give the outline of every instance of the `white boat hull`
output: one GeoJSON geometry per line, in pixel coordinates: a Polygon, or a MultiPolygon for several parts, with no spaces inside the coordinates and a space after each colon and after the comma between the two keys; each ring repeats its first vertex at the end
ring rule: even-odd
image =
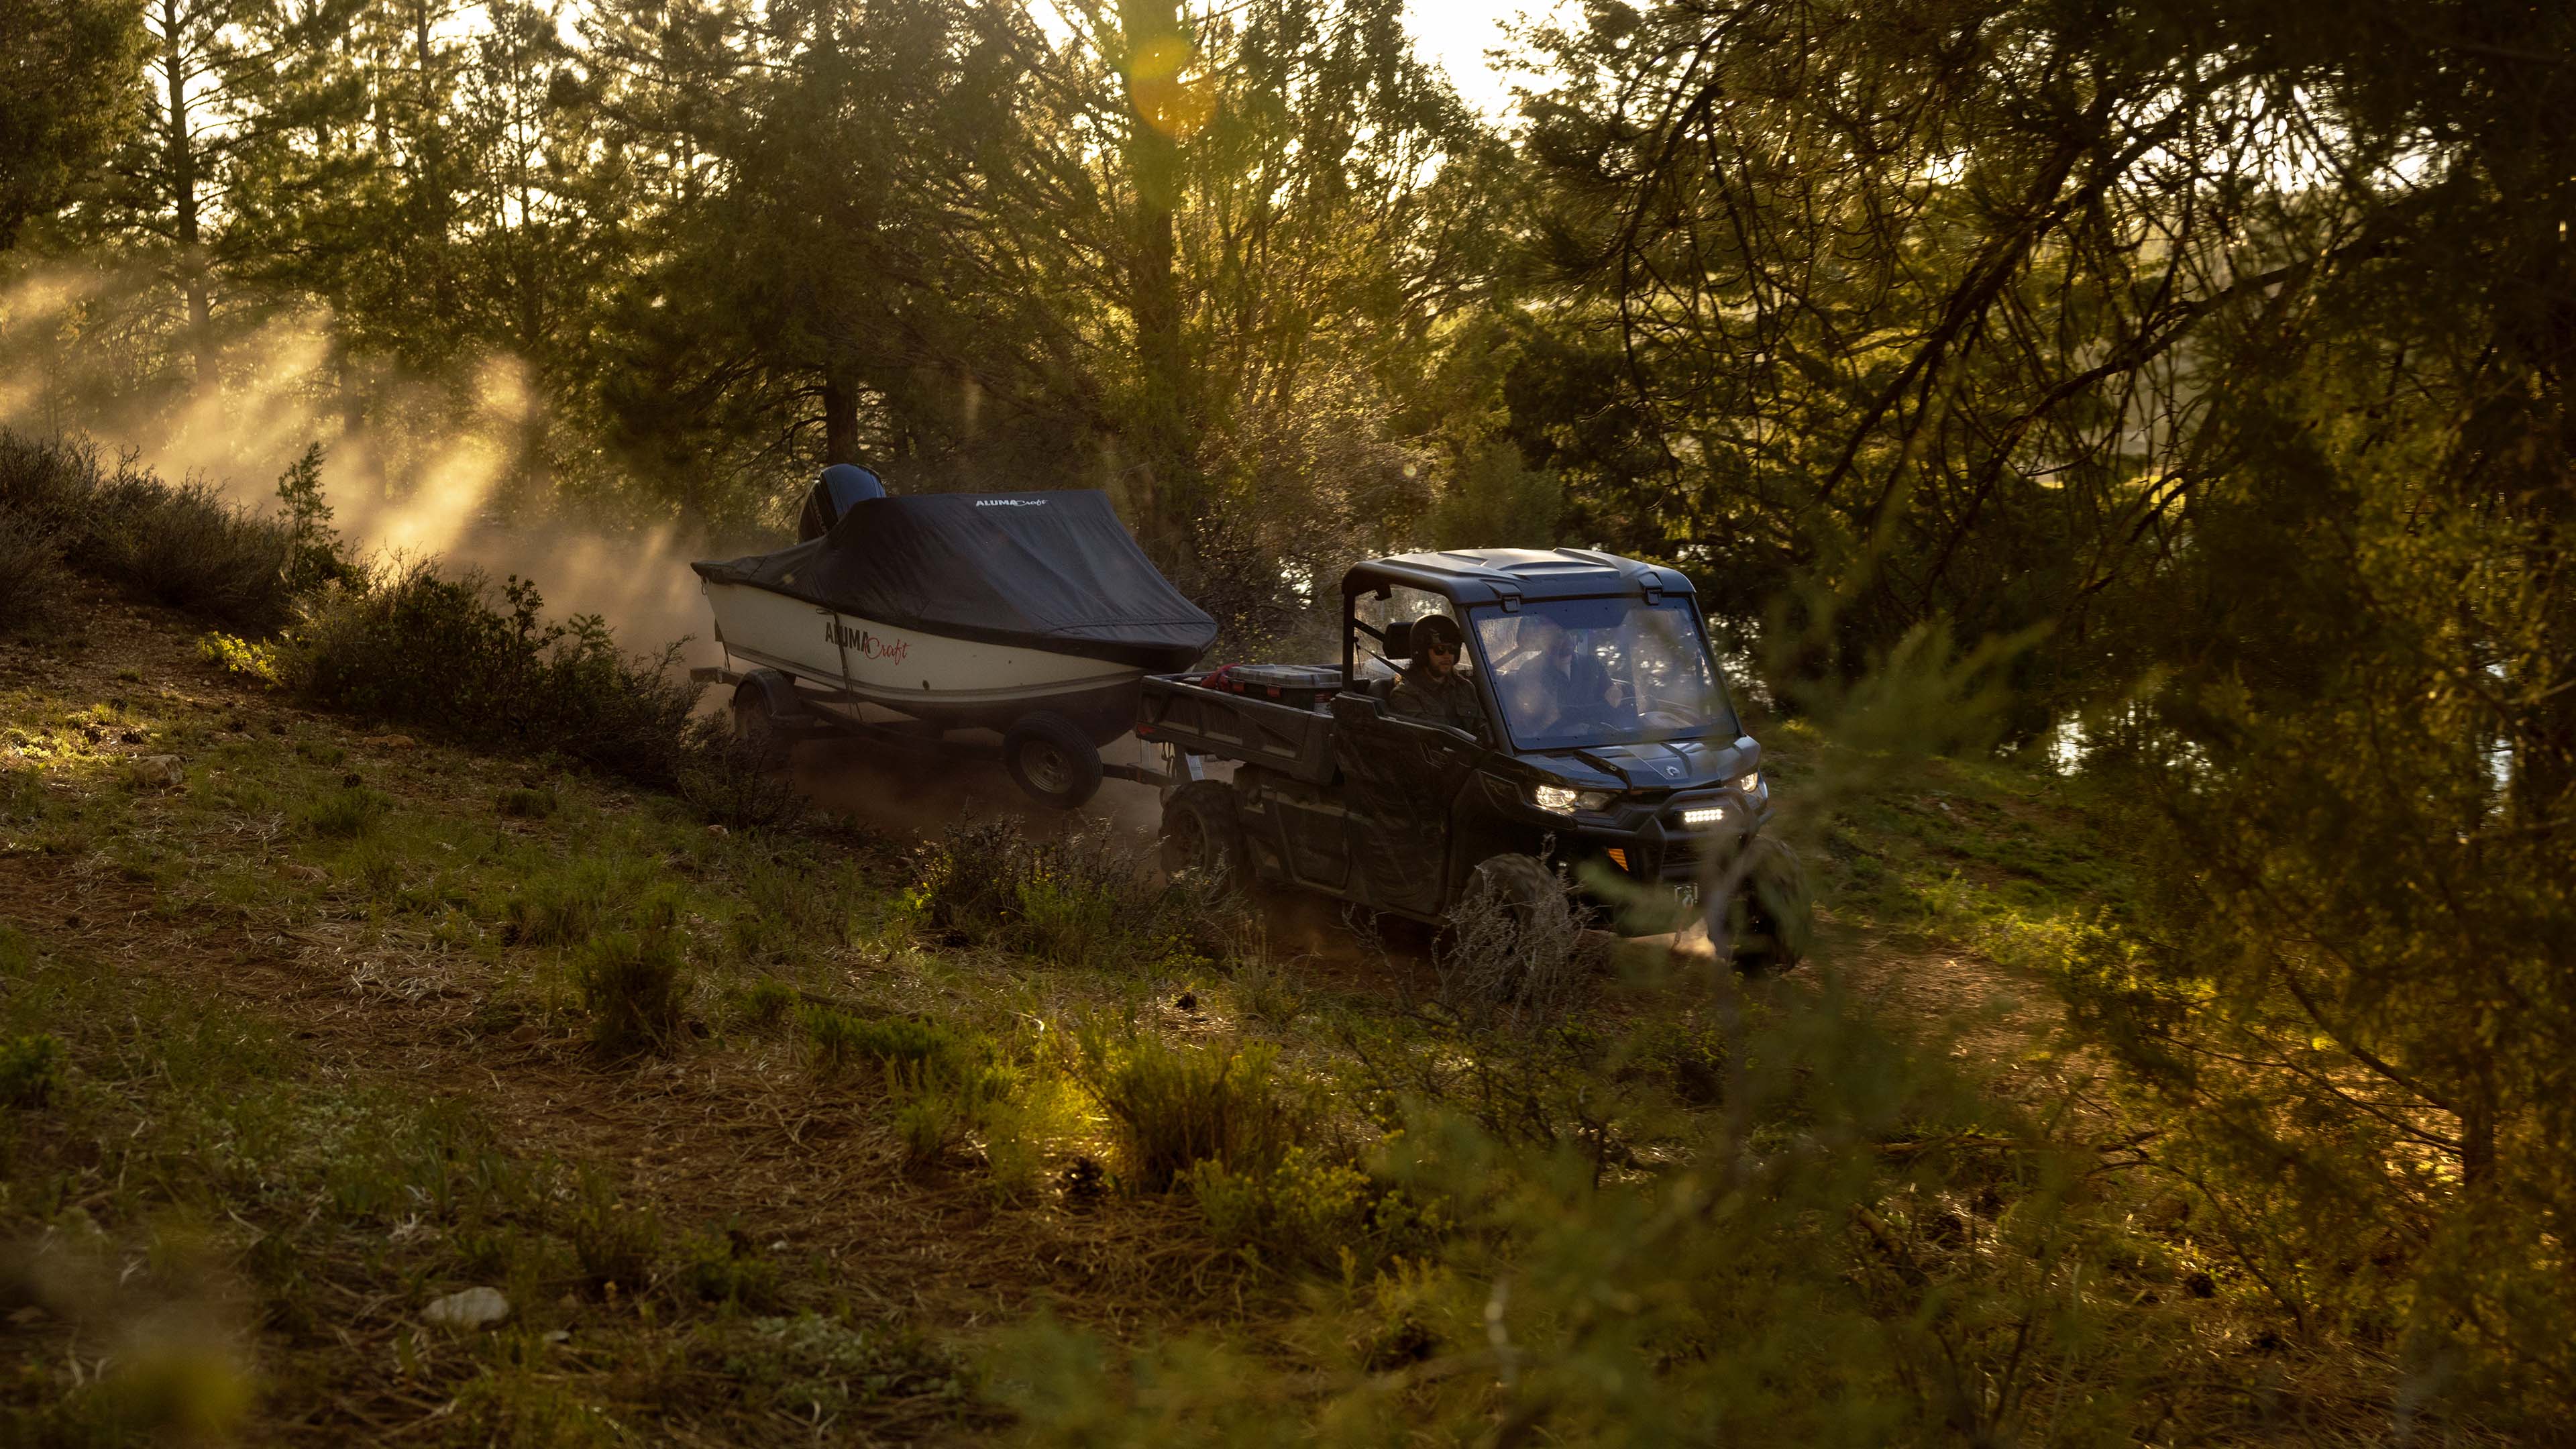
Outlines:
{"type": "Polygon", "coordinates": [[[1145,671],[1130,665],[1016,645],[988,643],[896,627],[759,588],[708,581],[703,586],[715,617],[717,640],[729,654],[860,701],[937,722],[998,727],[1037,708],[1053,708],[1075,719],[1123,728],[1132,720],[1132,700],[1145,671]]]}

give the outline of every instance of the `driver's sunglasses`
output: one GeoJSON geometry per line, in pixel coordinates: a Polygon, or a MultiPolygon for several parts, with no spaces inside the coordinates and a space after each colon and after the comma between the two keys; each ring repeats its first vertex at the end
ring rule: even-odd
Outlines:
{"type": "Polygon", "coordinates": [[[1434,642],[1426,644],[1425,651],[1429,654],[1456,657],[1460,651],[1456,645],[1434,642]]]}

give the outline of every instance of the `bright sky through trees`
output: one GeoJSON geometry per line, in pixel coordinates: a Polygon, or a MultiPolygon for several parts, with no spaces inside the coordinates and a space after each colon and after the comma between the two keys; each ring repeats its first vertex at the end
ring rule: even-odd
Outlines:
{"type": "Polygon", "coordinates": [[[1501,119],[1509,109],[1512,74],[1491,64],[1486,53],[1497,49],[1519,52],[1504,27],[1573,9],[1570,4],[1549,5],[1528,0],[1431,0],[1408,8],[1407,24],[1421,56],[1442,66],[1464,101],[1491,119],[1501,119]]]}

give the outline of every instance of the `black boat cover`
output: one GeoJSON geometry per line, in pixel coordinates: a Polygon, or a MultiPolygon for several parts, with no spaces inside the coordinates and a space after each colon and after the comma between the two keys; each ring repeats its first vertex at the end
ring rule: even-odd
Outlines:
{"type": "Polygon", "coordinates": [[[854,503],[825,536],[778,552],[691,565],[707,580],[760,588],[889,625],[984,642],[1013,643],[1167,672],[1188,668],[1214,639],[1218,625],[1162,578],[1117,518],[1105,493],[1092,489],[1013,494],[929,494],[883,497],[854,503]]]}

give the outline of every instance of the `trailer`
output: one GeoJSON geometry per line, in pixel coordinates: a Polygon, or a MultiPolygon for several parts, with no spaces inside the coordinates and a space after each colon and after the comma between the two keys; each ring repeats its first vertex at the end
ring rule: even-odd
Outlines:
{"type": "Polygon", "coordinates": [[[864,698],[772,669],[743,670],[731,664],[691,668],[692,681],[734,688],[734,730],[760,758],[779,764],[798,742],[815,739],[855,740],[922,760],[970,761],[1000,764],[1032,799],[1055,808],[1074,808],[1087,801],[1103,780],[1116,779],[1162,788],[1172,781],[1169,770],[1104,759],[1098,745],[1079,733],[1047,728],[1042,718],[1003,733],[999,740],[961,736],[943,723],[920,720],[870,720],[861,713],[864,698]]]}
{"type": "Polygon", "coordinates": [[[773,754],[800,737],[835,733],[931,754],[998,759],[1032,799],[1068,810],[1089,799],[1104,778],[1159,779],[1158,773],[1103,762],[1099,749],[1131,730],[1145,677],[1193,664],[1216,635],[1216,623],[1162,579],[1098,491],[889,496],[872,476],[846,465],[826,472],[807,501],[803,542],[774,553],[696,564],[726,662],[692,676],[733,686],[732,711],[739,734],[773,754]],[[999,744],[962,736],[997,732],[999,744]]]}

